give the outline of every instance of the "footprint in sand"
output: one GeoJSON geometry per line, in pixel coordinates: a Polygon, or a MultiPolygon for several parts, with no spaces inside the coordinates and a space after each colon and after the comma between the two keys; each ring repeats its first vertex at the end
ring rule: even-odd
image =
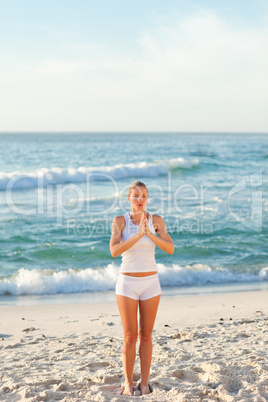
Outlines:
{"type": "Polygon", "coordinates": [[[22,346],[21,343],[16,343],[14,344],[10,344],[6,346],[5,345],[5,349],[9,349],[18,348],[22,346]]]}
{"type": "Polygon", "coordinates": [[[182,369],[176,369],[172,374],[172,376],[178,379],[188,382],[196,382],[198,378],[198,376],[193,371],[186,369],[180,370],[182,369]]]}
{"type": "Polygon", "coordinates": [[[250,335],[244,332],[240,333],[238,336],[239,338],[239,336],[243,338],[248,338],[252,335],[250,335]]]}
{"type": "Polygon", "coordinates": [[[102,368],[110,366],[110,363],[108,362],[93,362],[85,365],[78,369],[80,371],[84,370],[88,368],[91,371],[96,371],[102,368]]]}
{"type": "Polygon", "coordinates": [[[116,325],[112,322],[107,322],[109,323],[105,322],[102,322],[101,325],[113,326],[116,325]]]}
{"type": "Polygon", "coordinates": [[[3,340],[5,339],[3,338],[7,338],[12,337],[12,335],[4,334],[0,334],[0,338],[3,340]]]}
{"type": "Polygon", "coordinates": [[[37,328],[31,327],[29,328],[23,329],[22,332],[26,332],[27,333],[33,331],[37,330],[35,329],[37,328]]]}
{"type": "Polygon", "coordinates": [[[244,319],[246,320],[242,320],[237,323],[242,324],[249,324],[254,323],[259,321],[257,320],[250,320],[244,319]]]}

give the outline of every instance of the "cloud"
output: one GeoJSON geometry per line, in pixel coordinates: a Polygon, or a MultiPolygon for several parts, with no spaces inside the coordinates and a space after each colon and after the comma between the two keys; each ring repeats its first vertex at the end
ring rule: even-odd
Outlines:
{"type": "Polygon", "coordinates": [[[91,51],[97,49],[104,50],[108,48],[108,45],[103,43],[96,43],[98,42],[92,43],[84,43],[72,42],[67,44],[66,44],[62,47],[65,49],[66,49],[77,52],[83,53],[91,51]]]}
{"type": "Polygon", "coordinates": [[[172,25],[163,25],[153,31],[144,32],[139,41],[143,51],[144,59],[144,73],[148,81],[153,81],[157,86],[168,87],[171,83],[177,88],[188,88],[196,94],[204,95],[209,90],[213,92],[220,89],[225,97],[226,88],[234,89],[245,85],[249,87],[252,85],[267,84],[268,53],[264,51],[268,45],[268,32],[266,28],[252,29],[240,29],[232,26],[218,16],[210,12],[202,12],[185,18],[172,25]]]}
{"type": "Polygon", "coordinates": [[[89,69],[89,67],[87,63],[83,61],[71,61],[61,60],[49,59],[51,60],[46,60],[33,67],[32,70],[39,73],[47,75],[62,75],[71,73],[76,72],[80,72],[89,69]]]}
{"type": "MultiPolygon", "coordinates": [[[[268,100],[268,54],[266,50],[268,46],[268,32],[266,27],[252,28],[248,29],[232,25],[214,13],[204,11],[176,20],[172,19],[172,24],[164,23],[142,33],[139,40],[143,57],[136,64],[136,79],[129,83],[127,98],[131,92],[135,100],[137,94],[141,100],[140,107],[136,105],[136,115],[141,116],[145,122],[150,121],[155,129],[186,130],[198,131],[202,130],[237,131],[268,131],[268,119],[265,111],[268,100]]],[[[144,125],[149,129],[149,124],[144,125]]]]}
{"type": "MultiPolygon", "coordinates": [[[[21,102],[21,98],[17,96],[24,125],[28,114],[20,108],[22,104],[35,114],[36,118],[35,122],[42,121],[43,130],[55,129],[62,130],[94,130],[205,131],[268,131],[267,107],[268,99],[268,31],[266,26],[248,27],[236,25],[215,13],[205,10],[185,15],[177,14],[157,20],[154,25],[137,34],[137,48],[126,55],[120,48],[72,42],[64,47],[66,52],[53,59],[48,58],[30,69],[36,74],[34,83],[28,82],[28,88],[22,96],[28,97],[28,102],[21,102]],[[35,82],[40,79],[38,94],[35,94],[35,82]],[[47,77],[43,84],[42,75],[47,77]]],[[[20,118],[14,119],[20,124],[20,118]]],[[[6,102],[2,107],[3,111],[6,106],[6,102]]]]}

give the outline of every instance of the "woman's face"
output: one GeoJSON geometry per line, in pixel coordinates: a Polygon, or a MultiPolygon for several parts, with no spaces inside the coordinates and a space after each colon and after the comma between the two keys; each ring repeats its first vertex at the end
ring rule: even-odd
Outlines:
{"type": "Polygon", "coordinates": [[[132,210],[139,211],[144,211],[146,207],[148,200],[148,194],[146,188],[142,187],[136,187],[132,189],[130,195],[128,195],[128,199],[131,203],[132,210]]]}

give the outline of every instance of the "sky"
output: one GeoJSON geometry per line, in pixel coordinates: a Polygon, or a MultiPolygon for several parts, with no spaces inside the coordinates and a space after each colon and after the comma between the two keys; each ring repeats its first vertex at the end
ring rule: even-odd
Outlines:
{"type": "Polygon", "coordinates": [[[0,132],[97,131],[122,132],[126,131],[159,132],[253,132],[268,133],[268,0],[134,0],[48,0],[44,1],[28,0],[0,0],[0,132]]]}

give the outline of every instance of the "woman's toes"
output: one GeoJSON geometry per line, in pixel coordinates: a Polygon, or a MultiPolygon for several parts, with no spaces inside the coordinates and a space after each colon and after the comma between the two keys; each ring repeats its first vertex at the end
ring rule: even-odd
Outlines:
{"type": "Polygon", "coordinates": [[[122,390],[122,395],[132,395],[133,393],[133,386],[127,385],[125,385],[122,390]]]}
{"type": "Polygon", "coordinates": [[[149,384],[145,385],[139,384],[139,388],[141,392],[142,395],[149,394],[153,392],[152,386],[149,384]]]}
{"type": "Polygon", "coordinates": [[[142,395],[149,394],[151,393],[148,385],[141,385],[140,387],[142,395]]]}

